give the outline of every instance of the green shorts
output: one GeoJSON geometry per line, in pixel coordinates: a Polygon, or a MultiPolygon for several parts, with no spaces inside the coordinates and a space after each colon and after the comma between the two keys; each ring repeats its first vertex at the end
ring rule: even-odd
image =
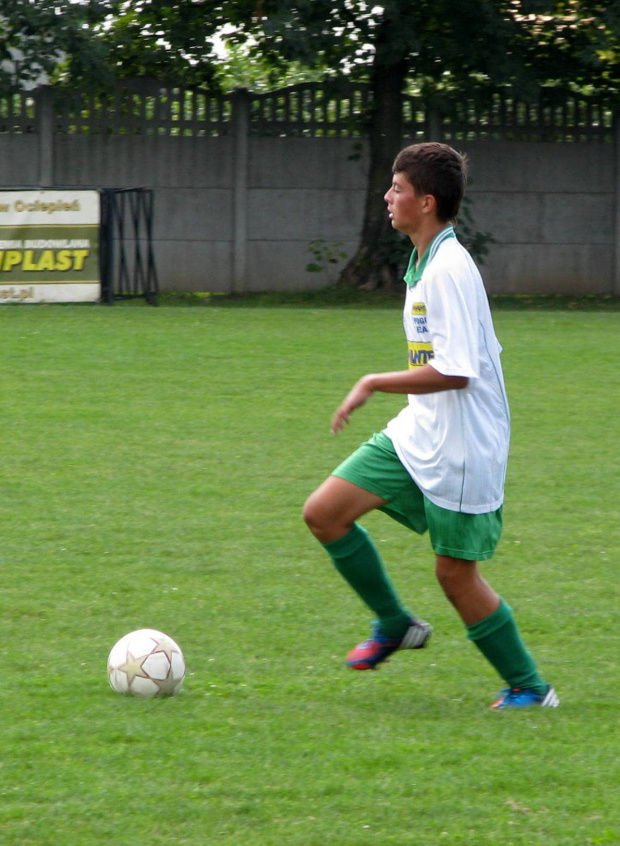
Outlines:
{"type": "Polygon", "coordinates": [[[429,501],[424,495],[401,462],[390,439],[383,433],[379,433],[363,444],[348,458],[334,470],[332,475],[345,479],[387,501],[380,509],[394,519],[419,534],[429,531],[431,546],[436,554],[474,561],[487,560],[493,555],[502,531],[502,507],[492,513],[470,514],[444,509],[429,501]]]}

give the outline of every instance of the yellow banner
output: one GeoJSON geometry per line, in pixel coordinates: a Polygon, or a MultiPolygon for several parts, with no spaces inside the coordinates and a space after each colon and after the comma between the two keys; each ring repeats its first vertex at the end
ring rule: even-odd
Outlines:
{"type": "Polygon", "coordinates": [[[49,190],[0,191],[0,302],[19,300],[23,302],[65,302],[96,301],[100,296],[100,265],[99,261],[100,205],[99,192],[91,190],[49,190]]]}

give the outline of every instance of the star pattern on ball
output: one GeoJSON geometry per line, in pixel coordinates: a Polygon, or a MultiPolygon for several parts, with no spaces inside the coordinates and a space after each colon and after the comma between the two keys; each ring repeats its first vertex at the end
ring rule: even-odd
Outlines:
{"type": "Polygon", "coordinates": [[[148,656],[134,656],[129,649],[127,652],[127,659],[125,663],[119,666],[119,670],[124,672],[127,676],[128,684],[130,685],[136,677],[148,679],[149,678],[148,674],[144,671],[143,666],[144,662],[148,656]]]}
{"type": "Polygon", "coordinates": [[[173,647],[169,639],[165,635],[157,640],[152,652],[163,652],[167,657],[170,663],[172,664],[172,657],[176,650],[173,647]]]}

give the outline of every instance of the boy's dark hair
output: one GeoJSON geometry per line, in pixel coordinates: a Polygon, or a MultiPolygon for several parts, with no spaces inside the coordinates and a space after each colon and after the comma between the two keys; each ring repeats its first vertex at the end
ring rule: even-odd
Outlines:
{"type": "Polygon", "coordinates": [[[392,173],[403,173],[418,194],[434,195],[436,202],[437,216],[440,222],[452,221],[456,219],[465,190],[467,179],[467,166],[465,157],[449,146],[438,142],[426,142],[410,146],[402,150],[395,159],[392,173]]]}

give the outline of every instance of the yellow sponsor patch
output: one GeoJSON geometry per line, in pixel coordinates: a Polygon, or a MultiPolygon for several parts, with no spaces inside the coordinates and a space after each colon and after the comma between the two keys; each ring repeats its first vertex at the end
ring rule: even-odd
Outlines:
{"type": "Polygon", "coordinates": [[[430,362],[434,355],[432,343],[408,342],[408,364],[409,368],[414,368],[422,366],[430,362]]]}
{"type": "Polygon", "coordinates": [[[415,315],[426,315],[427,311],[425,303],[422,302],[412,303],[411,313],[415,315]]]}

